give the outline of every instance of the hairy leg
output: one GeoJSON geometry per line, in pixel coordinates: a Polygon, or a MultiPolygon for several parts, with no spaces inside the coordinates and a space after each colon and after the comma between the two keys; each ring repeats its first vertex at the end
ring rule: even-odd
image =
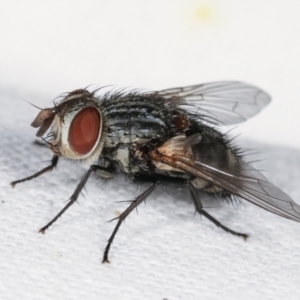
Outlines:
{"type": "Polygon", "coordinates": [[[104,252],[102,263],[109,263],[109,261],[108,256],[111,245],[118,231],[121,224],[132,211],[142,202],[152,193],[159,184],[159,182],[155,182],[153,185],[148,188],[145,192],[138,196],[135,200],[131,201],[131,203],[127,209],[118,217],[112,220],[118,220],[113,232],[110,237],[104,252]]]}
{"type": "Polygon", "coordinates": [[[44,234],[47,229],[55,222],[56,222],[59,217],[61,217],[64,212],[76,201],[77,201],[78,197],[85,185],[88,179],[92,173],[97,171],[100,170],[106,170],[102,167],[97,165],[91,165],[88,171],[83,177],[77,186],[75,190],[69,200],[69,201],[63,209],[47,224],[38,231],[44,234]]]}
{"type": "Polygon", "coordinates": [[[190,191],[193,202],[196,210],[199,214],[204,216],[218,227],[222,229],[228,233],[230,233],[233,235],[241,237],[246,241],[249,236],[248,234],[241,233],[234,231],[223,225],[217,220],[204,210],[201,202],[200,199],[198,199],[192,186],[190,186],[190,191]]]}
{"type": "Polygon", "coordinates": [[[51,164],[45,168],[38,172],[32,175],[22,179],[14,181],[10,183],[12,187],[13,188],[14,188],[16,184],[20,183],[36,178],[45,173],[53,170],[57,165],[59,158],[57,155],[54,155],[51,161],[51,164]]]}

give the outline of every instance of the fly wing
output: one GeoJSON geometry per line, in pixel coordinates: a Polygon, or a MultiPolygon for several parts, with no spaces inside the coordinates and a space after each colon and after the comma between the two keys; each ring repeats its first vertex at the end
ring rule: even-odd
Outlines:
{"type": "Polygon", "coordinates": [[[265,92],[259,88],[242,82],[234,81],[220,81],[196,85],[167,89],[154,93],[164,98],[165,98],[170,105],[175,104],[199,115],[203,115],[205,120],[216,125],[231,125],[243,122],[252,117],[262,110],[271,100],[271,97],[265,92]]]}
{"type": "Polygon", "coordinates": [[[300,206],[293,201],[288,195],[271,183],[259,172],[245,162],[241,162],[241,167],[240,174],[230,174],[207,165],[200,162],[195,162],[188,158],[177,156],[174,157],[180,162],[180,166],[194,175],[211,182],[250,202],[275,214],[295,221],[300,222],[300,206]]]}
{"type": "Polygon", "coordinates": [[[200,139],[199,134],[187,138],[186,144],[183,138],[179,138],[172,144],[170,139],[167,144],[149,153],[150,157],[155,161],[168,165],[175,170],[182,171],[212,183],[266,210],[285,218],[300,222],[300,206],[293,201],[288,195],[271,183],[258,171],[251,166],[240,159],[238,174],[228,172],[228,170],[218,169],[212,166],[208,162],[194,161],[192,152],[188,150],[189,145],[193,145],[193,139],[195,143],[200,139]]]}

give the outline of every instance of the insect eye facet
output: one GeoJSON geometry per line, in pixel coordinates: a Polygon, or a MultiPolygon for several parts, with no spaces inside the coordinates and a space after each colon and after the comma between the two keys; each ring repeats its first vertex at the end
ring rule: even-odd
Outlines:
{"type": "Polygon", "coordinates": [[[80,155],[84,155],[90,152],[93,148],[98,139],[101,123],[101,119],[99,111],[94,107],[86,107],[76,114],[71,123],[68,134],[68,139],[70,147],[74,152],[80,155]]]}

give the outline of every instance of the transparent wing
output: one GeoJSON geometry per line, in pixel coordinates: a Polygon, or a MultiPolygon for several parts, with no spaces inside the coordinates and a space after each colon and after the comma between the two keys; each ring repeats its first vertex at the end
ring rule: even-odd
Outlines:
{"type": "Polygon", "coordinates": [[[171,105],[174,104],[181,106],[188,110],[201,115],[207,116],[207,121],[219,125],[231,125],[243,122],[252,117],[262,110],[271,100],[271,97],[264,91],[254,86],[245,83],[234,81],[221,81],[219,82],[215,82],[183,87],[173,88],[156,92],[156,94],[165,98],[171,105]]]}
{"type": "Polygon", "coordinates": [[[183,157],[175,157],[182,163],[182,167],[187,171],[201,178],[209,181],[252,203],[273,213],[288,219],[300,222],[300,206],[293,201],[288,195],[271,183],[259,172],[250,166],[249,164],[243,163],[239,175],[234,175],[221,171],[199,162],[193,162],[189,159],[187,160],[183,157]]]}
{"type": "Polygon", "coordinates": [[[218,169],[211,166],[209,162],[203,163],[199,161],[195,161],[189,147],[199,141],[201,136],[198,134],[186,138],[186,143],[183,138],[176,138],[174,141],[170,140],[162,146],[156,149],[157,152],[150,152],[150,157],[155,161],[168,165],[173,168],[193,175],[216,185],[266,210],[285,218],[300,222],[300,206],[293,201],[288,195],[271,183],[258,171],[248,164],[241,160],[239,166],[238,174],[234,174],[225,169],[218,169]]]}

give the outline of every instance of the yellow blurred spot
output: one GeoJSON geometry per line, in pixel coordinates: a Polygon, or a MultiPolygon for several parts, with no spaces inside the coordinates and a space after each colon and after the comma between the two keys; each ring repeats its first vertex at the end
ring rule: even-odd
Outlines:
{"type": "Polygon", "coordinates": [[[195,17],[197,20],[198,21],[205,22],[209,20],[212,16],[213,15],[212,12],[211,8],[207,5],[201,5],[195,9],[195,17]]]}

